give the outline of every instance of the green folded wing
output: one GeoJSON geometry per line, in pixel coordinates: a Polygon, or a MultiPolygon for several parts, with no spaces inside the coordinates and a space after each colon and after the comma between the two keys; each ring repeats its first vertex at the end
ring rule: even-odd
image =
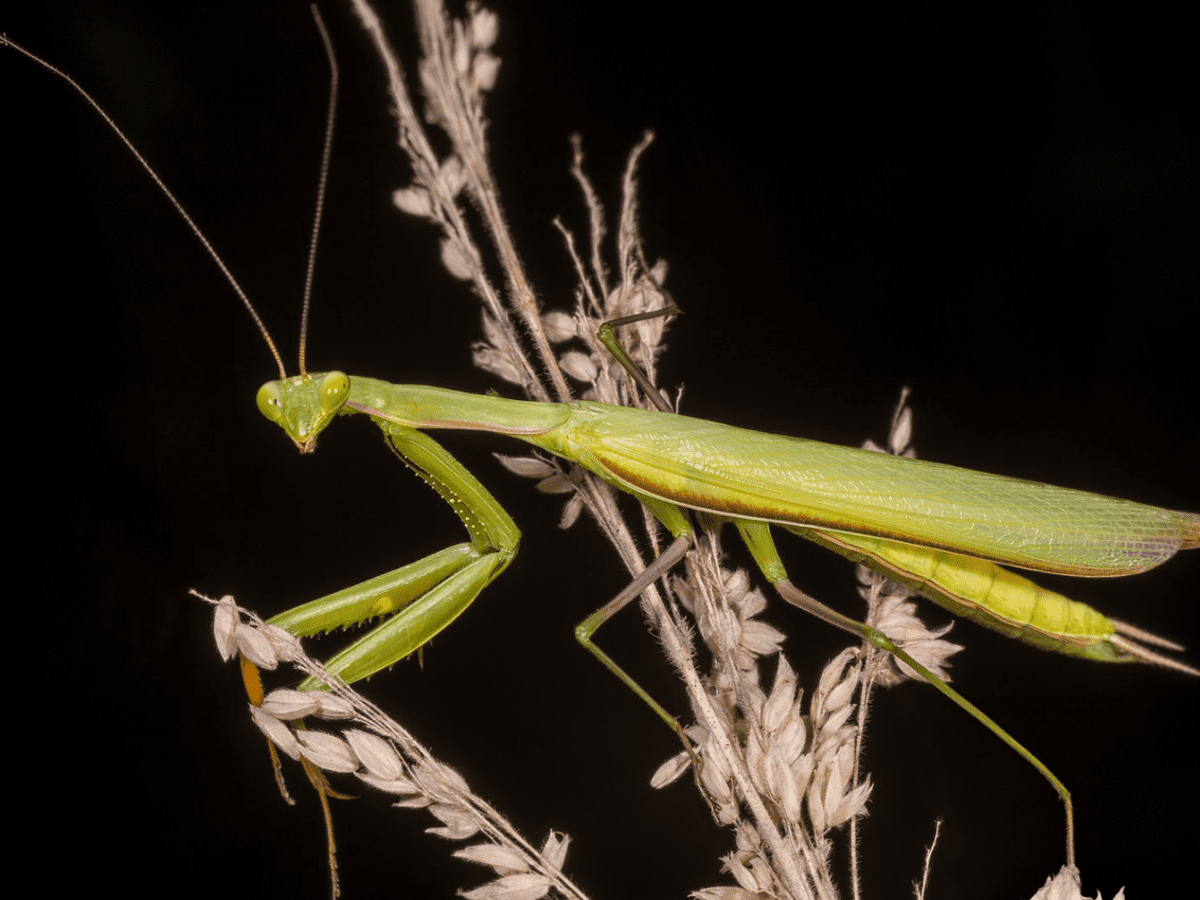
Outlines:
{"type": "Polygon", "coordinates": [[[945,549],[1027,569],[1080,576],[1128,575],[1159,565],[1182,548],[1200,546],[1200,517],[1091,493],[807,440],[749,431],[702,420],[592,404],[577,404],[571,427],[587,451],[579,454],[583,464],[619,487],[682,506],[723,515],[882,537],[917,545],[945,549]]]}

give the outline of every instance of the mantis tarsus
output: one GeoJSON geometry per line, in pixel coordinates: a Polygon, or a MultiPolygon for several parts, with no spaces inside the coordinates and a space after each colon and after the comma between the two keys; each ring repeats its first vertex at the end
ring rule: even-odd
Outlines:
{"type": "MultiPolygon", "coordinates": [[[[1130,587],[1131,590],[1140,597],[1141,591],[1137,589],[1135,585],[1131,584],[1130,587]]],[[[1126,613],[1135,619],[1137,614],[1131,611],[1126,613]]],[[[1119,608],[1110,605],[1108,609],[1115,611],[1119,608]]],[[[1172,597],[1171,596],[1170,600],[1175,601],[1180,598],[1172,597]]],[[[943,451],[943,456],[947,455],[943,451]]],[[[1104,451],[1096,451],[1099,453],[1104,451]]],[[[1025,471],[1029,471],[1028,467],[1025,471]]],[[[1033,468],[1032,466],[1029,468],[1033,468]]]]}

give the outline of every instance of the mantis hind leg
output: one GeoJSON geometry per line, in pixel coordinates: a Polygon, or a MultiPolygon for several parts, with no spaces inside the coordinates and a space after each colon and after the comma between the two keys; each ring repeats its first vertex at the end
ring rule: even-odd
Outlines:
{"type": "Polygon", "coordinates": [[[686,555],[691,544],[691,535],[683,535],[676,538],[674,542],[624,589],[603,607],[595,612],[577,626],[575,630],[576,639],[621,681],[639,697],[676,732],[681,732],[678,722],[613,660],[592,641],[592,636],[600,626],[616,613],[642,594],[648,587],[665,574],[686,555]]]}
{"type": "Polygon", "coordinates": [[[1069,792],[1063,784],[1046,766],[987,715],[876,628],[842,615],[796,588],[789,580],[766,523],[738,520],[737,526],[748,548],[765,575],[773,583],[783,599],[833,626],[860,637],[879,649],[889,653],[913,669],[935,688],[991,731],[1037,770],[1052,786],[1059,795],[1065,807],[1067,864],[1074,866],[1074,836],[1073,803],[1069,792]]]}
{"type": "MultiPolygon", "coordinates": [[[[1059,795],[1065,807],[1067,863],[1074,866],[1074,835],[1073,804],[1069,791],[1045,765],[982,711],[877,629],[836,612],[798,589],[789,580],[766,523],[735,520],[741,536],[761,569],[785,600],[833,626],[860,637],[908,665],[934,687],[995,734],[1047,779],[1059,795]]],[[[641,498],[677,537],[676,543],[621,594],[577,628],[577,637],[587,648],[673,727],[679,729],[674,720],[609,658],[590,641],[590,636],[601,623],[635,597],[652,581],[685,555],[690,542],[667,517],[648,498],[641,498]],[[659,567],[676,550],[679,556],[659,567]],[[643,579],[652,569],[656,569],[655,577],[643,579]]],[[[615,328],[660,316],[679,314],[680,310],[672,305],[664,308],[606,322],[600,328],[598,338],[657,407],[663,412],[673,412],[661,394],[616,338],[615,328]]]]}

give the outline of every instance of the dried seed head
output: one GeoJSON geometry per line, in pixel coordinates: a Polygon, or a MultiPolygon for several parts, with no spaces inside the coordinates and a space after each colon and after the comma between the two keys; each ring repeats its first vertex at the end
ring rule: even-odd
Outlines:
{"type": "Polygon", "coordinates": [[[582,498],[576,492],[568,501],[564,507],[562,515],[559,521],[559,529],[566,530],[573,526],[583,511],[584,506],[582,498]]]}
{"type": "Polygon", "coordinates": [[[282,722],[259,707],[251,705],[250,709],[252,718],[256,725],[268,740],[278,747],[281,752],[295,760],[300,760],[300,747],[292,730],[282,722]]]}
{"type": "Polygon", "coordinates": [[[489,91],[496,85],[501,64],[500,59],[492,54],[480,53],[475,56],[472,65],[472,84],[480,91],[489,91]]]}
{"type": "Polygon", "coordinates": [[[655,789],[660,789],[676,781],[690,766],[691,759],[687,751],[683,751],[670,758],[657,769],[650,780],[650,786],[655,789]]]}
{"type": "Polygon", "coordinates": [[[461,158],[453,153],[444,160],[437,174],[437,181],[447,196],[454,197],[460,192],[466,183],[467,176],[461,158]]]}
{"type": "Polygon", "coordinates": [[[778,661],[775,681],[770,694],[762,710],[762,727],[769,733],[776,732],[782,729],[792,712],[796,699],[796,675],[784,657],[780,657],[778,661]]]}
{"type": "MultiPolygon", "coordinates": [[[[948,665],[949,658],[961,650],[962,646],[943,639],[951,629],[952,623],[937,629],[930,629],[917,616],[917,607],[904,591],[878,595],[871,604],[866,622],[882,631],[915,659],[944,681],[951,681],[948,665]]],[[[902,662],[887,654],[884,658],[888,663],[875,670],[875,681],[883,686],[890,686],[907,679],[925,680],[902,662]]]]}
{"type": "Polygon", "coordinates": [[[452,854],[458,858],[488,866],[501,876],[523,873],[529,871],[529,862],[525,856],[513,849],[490,843],[473,845],[456,851],[452,854]]]}
{"type": "Polygon", "coordinates": [[[214,612],[214,635],[221,658],[226,661],[232,658],[237,652],[237,630],[239,623],[239,619],[235,602],[231,595],[224,595],[218,603],[214,612]]]}
{"type": "Polygon", "coordinates": [[[506,353],[497,350],[482,343],[476,343],[472,348],[472,359],[475,366],[507,382],[518,385],[523,383],[520,368],[512,362],[511,357],[506,353]]]}
{"type": "Polygon", "coordinates": [[[913,417],[911,407],[905,405],[897,412],[889,438],[889,451],[896,455],[902,455],[915,454],[911,447],[913,424],[913,417]]]}
{"type": "Polygon", "coordinates": [[[734,854],[723,857],[724,865],[737,882],[741,889],[754,895],[761,889],[754,873],[734,854]]]}
{"type": "Polygon", "coordinates": [[[552,310],[542,314],[541,319],[547,338],[553,343],[560,343],[572,339],[578,335],[577,323],[575,317],[565,312],[557,310],[552,310]]]}
{"type": "MultiPolygon", "coordinates": [[[[1045,884],[1030,900],[1087,900],[1081,892],[1081,884],[1078,870],[1074,866],[1066,865],[1054,876],[1048,879],[1045,884]]],[[[1123,887],[1113,900],[1124,900],[1123,887]]],[[[1103,900],[1098,892],[1096,900],[1103,900]]]]}
{"type": "Polygon", "coordinates": [[[425,832],[451,840],[464,840],[475,835],[479,830],[479,825],[468,809],[457,804],[433,804],[429,809],[434,816],[444,823],[443,827],[427,828],[425,832]]]}
{"type": "Polygon", "coordinates": [[[345,699],[323,691],[316,692],[318,699],[318,707],[316,715],[322,719],[331,720],[342,720],[354,718],[355,712],[352,705],[345,699]]]}
{"type": "Polygon", "coordinates": [[[296,731],[296,737],[301,746],[301,755],[323,770],[346,773],[355,772],[359,767],[359,761],[350,746],[339,736],[325,732],[310,730],[296,731]]]}
{"type": "Polygon", "coordinates": [[[562,870],[570,844],[570,837],[564,833],[554,831],[550,831],[541,848],[541,853],[547,862],[556,870],[562,870]]]}
{"type": "Polygon", "coordinates": [[[431,805],[432,801],[422,793],[418,785],[414,782],[402,777],[390,778],[380,778],[369,774],[359,773],[358,777],[367,785],[385,793],[401,796],[406,798],[394,804],[398,808],[423,808],[431,805]]]}
{"type": "Polygon", "coordinates": [[[739,887],[723,886],[706,888],[693,892],[690,896],[699,900],[762,900],[763,894],[757,891],[750,891],[739,887]]]}
{"type": "Polygon", "coordinates": [[[270,693],[265,699],[262,705],[264,711],[283,721],[291,721],[301,719],[316,714],[318,709],[318,694],[314,692],[304,692],[288,689],[278,689],[270,693]]]}
{"type": "Polygon", "coordinates": [[[589,355],[576,351],[571,351],[561,356],[559,360],[560,365],[564,372],[579,381],[586,383],[591,383],[595,381],[598,375],[598,370],[594,361],[589,355]]]}
{"type": "Polygon", "coordinates": [[[274,646],[270,640],[259,628],[242,624],[238,627],[236,632],[238,650],[249,660],[261,669],[274,670],[278,664],[278,659],[274,646]]]}
{"type": "Polygon", "coordinates": [[[493,46],[498,37],[499,27],[499,20],[497,14],[490,10],[482,7],[477,7],[471,12],[469,27],[471,45],[478,49],[487,49],[493,46]]]}
{"type": "Polygon", "coordinates": [[[271,646],[277,659],[282,662],[291,662],[301,657],[302,651],[299,639],[279,626],[269,623],[264,623],[261,627],[262,632],[271,646]]]}
{"type": "Polygon", "coordinates": [[[826,721],[831,713],[848,706],[859,677],[859,667],[850,665],[857,656],[856,650],[849,647],[828,663],[822,672],[813,700],[812,715],[817,727],[826,721]]]}
{"type": "Polygon", "coordinates": [[[549,892],[552,883],[546,876],[534,873],[526,873],[503,877],[481,887],[461,893],[466,900],[538,900],[549,892]]]}
{"type": "Polygon", "coordinates": [[[423,218],[431,218],[433,206],[429,191],[416,185],[399,189],[393,192],[393,204],[401,211],[407,214],[423,218]]]}
{"type": "Polygon", "coordinates": [[[532,456],[517,457],[498,454],[492,454],[506,469],[521,477],[540,479],[548,478],[557,474],[557,469],[544,459],[532,456]]]}
{"type": "Polygon", "coordinates": [[[362,764],[363,769],[372,776],[389,781],[402,778],[404,774],[404,769],[399,755],[390,743],[377,735],[358,729],[347,729],[343,735],[362,764]]]}
{"type": "MultiPolygon", "coordinates": [[[[575,486],[565,474],[556,473],[542,480],[536,487],[537,492],[545,494],[572,494],[571,503],[576,503],[580,502],[575,491],[575,486]]],[[[569,522],[560,526],[565,529],[572,523],[569,522]]]]}
{"type": "Polygon", "coordinates": [[[440,255],[442,263],[450,274],[454,277],[461,280],[472,280],[474,269],[470,255],[458,241],[447,238],[443,238],[440,242],[440,255]]]}

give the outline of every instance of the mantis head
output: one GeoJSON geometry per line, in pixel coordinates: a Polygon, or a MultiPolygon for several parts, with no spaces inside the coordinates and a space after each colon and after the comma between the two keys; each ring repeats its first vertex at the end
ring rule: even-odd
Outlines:
{"type": "Polygon", "coordinates": [[[259,409],[265,417],[281,427],[294,442],[302,453],[312,452],[315,448],[317,435],[333,420],[349,398],[350,381],[343,372],[309,374],[268,382],[259,389],[256,400],[259,409]]]}

